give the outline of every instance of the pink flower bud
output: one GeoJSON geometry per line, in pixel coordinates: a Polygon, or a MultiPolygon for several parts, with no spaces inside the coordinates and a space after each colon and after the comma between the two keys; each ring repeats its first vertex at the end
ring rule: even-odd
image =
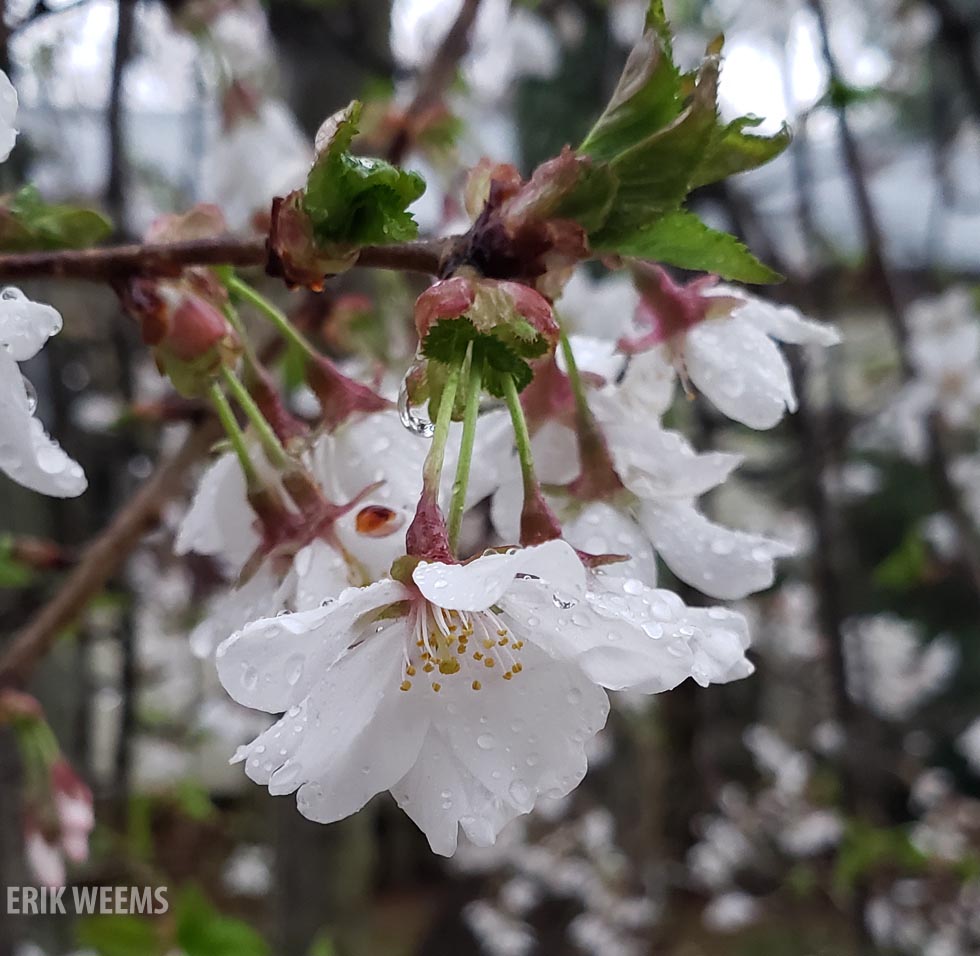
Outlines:
{"type": "Polygon", "coordinates": [[[225,316],[211,304],[195,295],[190,295],[183,298],[171,314],[169,333],[166,337],[165,344],[174,357],[182,361],[192,361],[206,355],[228,336],[234,334],[225,316]]]}

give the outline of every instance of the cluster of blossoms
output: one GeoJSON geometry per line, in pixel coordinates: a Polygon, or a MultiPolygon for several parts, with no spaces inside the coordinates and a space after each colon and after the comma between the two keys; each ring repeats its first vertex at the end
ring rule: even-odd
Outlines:
{"type": "MultiPolygon", "coordinates": [[[[195,633],[203,652],[237,626],[241,628],[217,648],[218,676],[235,701],[282,717],[238,754],[249,776],[275,793],[295,793],[303,815],[326,822],[351,814],[377,792],[388,789],[440,854],[454,853],[460,827],[474,844],[491,844],[508,821],[531,810],[539,798],[566,795],[586,774],[586,746],[606,721],[609,689],[657,693],[690,678],[703,685],[747,676],[748,631],[743,617],[722,607],[690,608],[673,592],[657,585],[657,557],[682,579],[716,598],[739,598],[772,584],[774,559],[790,549],[770,539],[717,525],[700,512],[695,499],[724,480],[738,463],[736,455],[695,452],[683,437],[656,422],[669,367],[657,350],[617,361],[627,372],[607,377],[575,363],[591,345],[560,335],[550,303],[527,286],[463,275],[434,284],[415,306],[421,359],[406,375],[400,413],[379,396],[374,409],[351,399],[323,432],[291,438],[289,462],[276,466],[255,446],[256,473],[245,477],[230,453],[211,466],[180,531],[178,548],[215,555],[239,584],[216,604],[195,633]],[[489,548],[468,558],[458,547],[465,516],[488,499],[495,533],[489,548]],[[521,397],[501,353],[515,341],[527,346],[536,368],[521,397]],[[508,407],[481,413],[483,385],[508,407]],[[251,527],[240,520],[248,502],[258,517],[251,527]],[[418,409],[425,400],[436,413],[427,422],[418,409]],[[650,376],[654,360],[667,370],[650,376]]],[[[690,318],[677,336],[696,326],[736,322],[743,309],[807,329],[805,319],[732,292],[721,313],[690,318]]],[[[744,380],[749,399],[770,389],[749,374],[744,380]]],[[[331,394],[361,395],[364,387],[344,379],[331,394]]],[[[679,321],[674,300],[662,307],[662,322],[679,321]]],[[[683,370],[683,342],[675,339],[672,360],[683,370]]],[[[671,287],[680,301],[701,296],[671,287]]],[[[743,381],[745,363],[736,363],[731,374],[743,381]]],[[[792,403],[791,389],[780,398],[780,409],[792,403]]]]}

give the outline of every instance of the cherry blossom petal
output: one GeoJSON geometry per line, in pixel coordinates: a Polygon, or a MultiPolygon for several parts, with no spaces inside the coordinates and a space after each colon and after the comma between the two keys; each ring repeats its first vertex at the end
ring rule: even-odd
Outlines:
{"type": "Polygon", "coordinates": [[[14,126],[18,105],[18,97],[15,89],[5,72],[0,71],[0,162],[5,161],[9,156],[15,144],[18,132],[14,126]]]}
{"type": "Polygon", "coordinates": [[[0,344],[0,469],[21,485],[46,495],[63,498],[79,496],[87,488],[87,482],[83,471],[45,431],[40,421],[34,417],[33,410],[19,366],[9,352],[0,344]]]}
{"type": "Polygon", "coordinates": [[[598,415],[602,414],[601,404],[612,398],[620,409],[625,406],[640,414],[659,416],[666,412],[672,403],[675,391],[676,373],[666,346],[659,346],[631,357],[621,382],[615,389],[594,393],[590,398],[590,404],[598,415]]]}
{"type": "Polygon", "coordinates": [[[551,541],[531,548],[513,549],[505,553],[486,554],[466,564],[452,565],[436,562],[420,562],[413,573],[413,579],[423,596],[441,607],[469,611],[482,611],[495,604],[511,584],[518,573],[535,574],[539,576],[555,576],[557,580],[584,576],[584,570],[573,549],[562,541],[551,541]]]}
{"type": "Polygon", "coordinates": [[[273,794],[292,793],[304,784],[326,774],[333,762],[340,760],[358,736],[374,718],[381,701],[388,692],[399,694],[400,645],[406,634],[403,621],[394,621],[387,629],[318,669],[308,693],[291,705],[281,719],[251,743],[239,749],[235,759],[244,762],[247,775],[256,782],[268,786],[273,794]]]}
{"type": "Polygon", "coordinates": [[[564,796],[582,780],[587,769],[585,745],[604,725],[609,711],[606,694],[574,666],[552,659],[529,643],[519,652],[523,671],[510,682],[495,676],[485,681],[482,690],[475,692],[460,682],[446,681],[443,691],[451,719],[439,724],[459,762],[491,793],[520,812],[530,812],[538,795],[564,796]]]}
{"type": "MultiPolygon", "coordinates": [[[[336,597],[351,583],[348,579],[348,566],[343,556],[332,546],[321,539],[316,539],[308,545],[298,551],[293,560],[291,567],[278,591],[279,606],[298,611],[310,610],[319,606],[326,600],[336,597]]],[[[384,571],[391,565],[390,559],[384,571]]]]}
{"type": "Polygon", "coordinates": [[[254,527],[252,513],[247,501],[245,479],[236,456],[229,452],[218,457],[206,470],[200,480],[192,502],[179,527],[174,550],[179,556],[191,552],[218,557],[225,564],[228,577],[236,576],[261,541],[254,527]]]}
{"type": "Polygon", "coordinates": [[[249,579],[239,587],[227,589],[211,600],[202,619],[190,633],[189,642],[193,654],[202,659],[211,657],[220,643],[252,621],[273,615],[283,607],[277,593],[280,589],[279,581],[268,563],[263,563],[249,579]]]}
{"type": "Polygon", "coordinates": [[[433,852],[445,856],[452,856],[456,852],[460,824],[472,842],[480,846],[491,845],[504,826],[522,812],[515,807],[497,798],[464,768],[441,731],[430,726],[417,760],[404,778],[391,787],[392,794],[399,806],[425,834],[433,852]]]}
{"type": "Polygon", "coordinates": [[[619,477],[630,491],[642,498],[669,496],[693,497],[704,493],[721,484],[742,461],[742,456],[720,452],[698,453],[680,433],[662,428],[657,424],[631,417],[624,417],[621,410],[617,419],[603,422],[607,443],[619,477]]]}
{"type": "Polygon", "coordinates": [[[796,410],[796,400],[786,362],[774,342],[764,333],[748,322],[737,317],[707,321],[691,329],[686,335],[684,345],[684,362],[691,382],[727,416],[752,428],[767,429],[778,423],[786,412],[796,410]]]}
{"type": "MultiPolygon", "coordinates": [[[[17,362],[26,361],[35,356],[49,339],[60,331],[63,323],[60,313],[50,305],[32,301],[19,288],[7,287],[0,291],[0,346],[17,362]]],[[[2,89],[0,89],[0,106],[2,106],[2,89]]],[[[0,128],[0,143],[2,143],[2,128],[0,128]]]]}
{"type": "Polygon", "coordinates": [[[364,588],[348,588],[335,602],[310,610],[283,614],[253,622],[221,644],[215,655],[220,680],[231,697],[245,706],[273,713],[283,711],[302,700],[327,668],[345,652],[352,639],[351,630],[358,618],[367,613],[405,599],[409,592],[398,582],[387,579],[364,588]]]}
{"type": "Polygon", "coordinates": [[[762,536],[731,529],[711,522],[691,502],[669,501],[660,503],[643,502],[638,509],[638,520],[648,535],[656,551],[678,577],[707,594],[720,599],[734,600],[771,586],[775,577],[774,559],[793,553],[792,547],[762,536]]]}
{"type": "Polygon", "coordinates": [[[710,296],[735,296],[743,300],[744,304],[734,309],[732,314],[739,319],[748,322],[767,335],[786,343],[831,346],[839,343],[842,339],[839,331],[832,325],[807,319],[791,306],[775,304],[746,294],[741,290],[727,285],[718,285],[704,293],[710,296]]]}
{"type": "MultiPolygon", "coordinates": [[[[350,655],[351,663],[344,669],[342,660],[337,667],[337,683],[329,694],[326,685],[314,695],[324,706],[323,720],[311,734],[322,746],[311,757],[314,776],[299,789],[296,805],[304,816],[317,822],[328,823],[341,819],[357,811],[374,795],[392,787],[407,774],[417,760],[430,723],[421,695],[401,692],[398,686],[399,656],[395,641],[368,641],[350,655]],[[362,715],[359,705],[339,715],[333,713],[334,704],[343,696],[340,681],[362,680],[362,692],[353,696],[373,701],[373,713],[362,727],[358,723],[362,715]],[[339,728],[337,743],[322,738],[339,728]],[[354,672],[354,657],[362,657],[354,672]]],[[[304,772],[309,772],[310,764],[304,764],[304,772]]]]}
{"type": "Polygon", "coordinates": [[[752,674],[755,668],[744,654],[750,643],[747,622],[743,616],[725,608],[714,607],[706,609],[689,608],[685,615],[686,624],[694,633],[688,635],[694,654],[691,677],[702,686],[728,682],[746,677],[752,674]]]}
{"type": "Polygon", "coordinates": [[[563,521],[562,529],[564,539],[579,550],[593,555],[612,554],[628,556],[629,560],[610,566],[610,573],[623,577],[635,577],[652,586],[656,584],[657,576],[656,562],[653,550],[647,537],[633,518],[622,509],[601,501],[595,501],[573,511],[563,521]]]}
{"type": "Polygon", "coordinates": [[[659,599],[656,592],[635,579],[605,581],[596,577],[589,592],[557,591],[552,599],[540,600],[541,582],[520,582],[500,601],[508,624],[511,620],[514,634],[538,646],[554,658],[575,664],[595,683],[612,690],[620,690],[654,680],[662,681],[664,688],[675,686],[691,674],[692,653],[684,639],[675,633],[679,625],[674,606],[659,599]]]}

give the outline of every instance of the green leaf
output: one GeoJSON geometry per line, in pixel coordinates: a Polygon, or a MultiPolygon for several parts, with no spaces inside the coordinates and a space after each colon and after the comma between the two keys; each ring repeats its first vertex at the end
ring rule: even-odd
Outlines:
{"type": "Polygon", "coordinates": [[[620,184],[606,225],[589,237],[594,246],[601,247],[610,241],[610,236],[626,237],[647,226],[658,217],[679,207],[690,190],[691,179],[705,153],[717,127],[717,89],[719,61],[714,56],[703,63],[694,93],[689,103],[670,125],[657,131],[623,152],[609,163],[620,184]]]}
{"type": "Polygon", "coordinates": [[[731,235],[711,229],[688,210],[677,210],[652,223],[649,227],[636,231],[632,236],[614,237],[604,245],[593,243],[598,252],[614,252],[622,255],[653,260],[691,270],[709,272],[730,280],[751,283],[771,283],[780,281],[782,277],[753,256],[744,245],[731,235]]]}
{"type": "Polygon", "coordinates": [[[176,936],[178,944],[186,956],[267,956],[269,949],[262,937],[246,923],[223,915],[212,906],[197,889],[191,887],[182,892],[176,908],[176,936]]]}
{"type": "Polygon", "coordinates": [[[411,240],[417,236],[418,227],[406,208],[425,192],[425,182],[417,173],[401,170],[382,160],[355,156],[348,151],[356,132],[361,110],[360,102],[355,101],[324,124],[317,139],[318,156],[309,175],[303,201],[303,208],[313,225],[314,238],[319,245],[363,245],[411,240]]]}
{"type": "Polygon", "coordinates": [[[653,132],[669,124],[681,110],[682,83],[681,74],[673,62],[668,30],[661,3],[656,1],[650,4],[645,32],[630,54],[619,82],[605,110],[589,133],[578,151],[599,160],[609,161],[653,132]]]}
{"type": "Polygon", "coordinates": [[[712,143],[701,160],[691,184],[692,188],[722,180],[732,175],[754,169],[770,161],[786,149],[792,140],[792,133],[786,124],[773,136],[754,135],[745,131],[758,127],[762,121],[760,117],[744,116],[719,129],[712,143]]]}
{"type": "Polygon", "coordinates": [[[106,239],[112,231],[112,225],[103,215],[91,209],[61,204],[47,204],[34,186],[25,186],[16,193],[6,197],[0,209],[0,251],[13,251],[51,250],[90,247],[106,239]]]}
{"type": "Polygon", "coordinates": [[[159,937],[156,926],[152,921],[129,915],[99,915],[82,918],[77,924],[76,940],[81,947],[93,950],[101,956],[155,956],[164,952],[164,947],[159,937]]]}

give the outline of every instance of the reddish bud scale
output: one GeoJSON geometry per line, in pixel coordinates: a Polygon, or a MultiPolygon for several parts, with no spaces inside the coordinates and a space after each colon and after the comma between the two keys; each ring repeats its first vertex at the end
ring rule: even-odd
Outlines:
{"type": "Polygon", "coordinates": [[[294,440],[302,438],[308,433],[307,426],[288,411],[270,375],[264,368],[249,363],[246,367],[245,383],[256,404],[280,441],[287,445],[294,440]]]}
{"type": "Polygon", "coordinates": [[[188,362],[203,357],[213,350],[227,336],[233,335],[233,331],[224,315],[208,302],[194,295],[183,297],[171,314],[168,333],[165,339],[166,347],[177,360],[188,362]]]}
{"type": "Polygon", "coordinates": [[[392,408],[391,403],[366,386],[343,375],[330,360],[321,355],[307,363],[307,382],[316,395],[321,405],[323,421],[328,430],[333,430],[355,413],[372,413],[392,408]]]}
{"type": "Polygon", "coordinates": [[[544,497],[539,485],[535,484],[532,488],[525,487],[520,527],[520,543],[526,547],[534,546],[552,540],[560,539],[562,535],[561,524],[544,497]]]}
{"type": "Polygon", "coordinates": [[[441,320],[465,315],[474,304],[476,294],[473,280],[460,276],[438,281],[420,294],[415,304],[414,315],[416,330],[420,339],[424,339],[432,325],[441,320]]]}
{"type": "Polygon", "coordinates": [[[448,538],[448,533],[444,516],[436,501],[424,491],[418,504],[415,516],[406,533],[406,551],[409,556],[428,561],[435,561],[447,563],[456,563],[448,538]]]}

